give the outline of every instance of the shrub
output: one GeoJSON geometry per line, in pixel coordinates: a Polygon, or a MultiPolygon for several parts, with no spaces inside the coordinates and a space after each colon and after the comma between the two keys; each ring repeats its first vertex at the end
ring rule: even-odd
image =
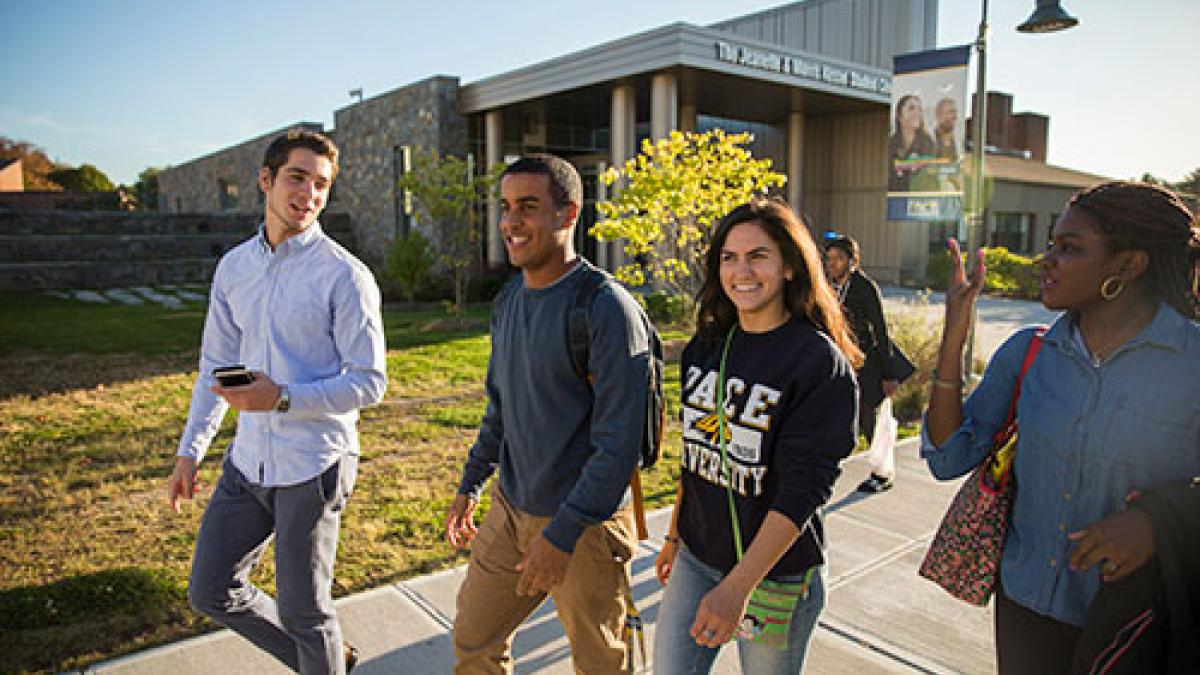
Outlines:
{"type": "Polygon", "coordinates": [[[643,305],[652,322],[673,325],[682,323],[687,321],[690,315],[692,303],[686,295],[667,291],[656,291],[644,296],[639,296],[639,302],[643,305]]]}
{"type": "Polygon", "coordinates": [[[1012,253],[1003,247],[985,249],[985,261],[987,269],[986,280],[987,288],[999,294],[1008,296],[1035,300],[1040,297],[1037,282],[1037,273],[1038,263],[1032,258],[1012,253]]]}
{"type": "MultiPolygon", "coordinates": [[[[944,306],[932,306],[929,299],[930,291],[924,290],[914,300],[905,302],[905,308],[888,313],[887,318],[890,337],[911,361],[915,368],[914,374],[902,384],[893,397],[893,412],[900,423],[919,422],[927,406],[932,373],[937,361],[944,320],[944,306]]],[[[964,394],[969,394],[987,364],[983,359],[975,358],[972,370],[974,376],[969,379],[964,394]]]]}
{"type": "Polygon", "coordinates": [[[413,230],[396,238],[389,249],[387,262],[389,275],[400,294],[409,302],[413,301],[419,291],[429,278],[434,259],[429,242],[419,231],[413,230]]]}
{"type": "Polygon", "coordinates": [[[498,272],[489,272],[472,279],[468,286],[467,299],[474,302],[490,302],[513,274],[505,270],[498,272]]]}
{"type": "MultiPolygon", "coordinates": [[[[1001,295],[1026,299],[1036,300],[1040,297],[1037,281],[1038,264],[1035,259],[1013,253],[1003,247],[985,248],[985,263],[987,268],[985,290],[1001,295]]],[[[948,255],[939,254],[931,257],[926,268],[926,279],[931,288],[944,291],[948,284],[951,265],[948,255]]],[[[964,265],[967,256],[964,252],[964,265]]]]}
{"type": "Polygon", "coordinates": [[[916,300],[906,303],[904,309],[888,314],[889,333],[895,343],[912,362],[916,369],[913,375],[903,383],[893,397],[893,411],[899,421],[908,422],[919,420],[927,404],[930,377],[935,365],[942,332],[942,314],[930,307],[928,291],[924,291],[916,300]]]}

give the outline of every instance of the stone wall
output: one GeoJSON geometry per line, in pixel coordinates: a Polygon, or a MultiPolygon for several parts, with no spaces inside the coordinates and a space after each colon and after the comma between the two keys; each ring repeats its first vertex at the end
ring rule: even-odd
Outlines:
{"type": "Polygon", "coordinates": [[[313,123],[299,123],[260,136],[237,145],[226,148],[180,165],[162,170],[158,175],[159,195],[159,210],[166,213],[233,213],[262,214],[263,203],[257,181],[258,173],[267,147],[274,138],[289,131],[297,129],[322,132],[322,125],[313,123]]]}
{"type": "MultiPolygon", "coordinates": [[[[388,248],[399,231],[395,184],[400,172],[399,154],[404,146],[463,156],[467,150],[467,120],[459,114],[458,97],[459,79],[447,76],[434,76],[356,103],[335,112],[335,129],[326,133],[337,143],[340,153],[340,170],[323,221],[333,215],[350,218],[358,254],[379,276],[384,272],[388,248]]],[[[322,131],[319,124],[300,123],[258,137],[159,173],[160,210],[169,213],[261,213],[262,201],[256,181],[265,148],[275,136],[295,128],[322,131]]]]}
{"type": "Polygon", "coordinates": [[[0,209],[15,211],[61,210],[117,210],[122,208],[122,194],[115,190],[104,192],[31,191],[9,192],[0,191],[0,209]]]}
{"type": "MultiPolygon", "coordinates": [[[[32,291],[50,289],[99,289],[117,287],[210,282],[217,260],[230,248],[254,234],[261,220],[261,214],[160,214],[154,213],[42,211],[24,212],[0,211],[0,291],[32,291]]],[[[328,214],[321,218],[323,230],[350,250],[355,251],[351,221],[345,214],[328,214]]]]}
{"type": "Polygon", "coordinates": [[[467,147],[467,122],[458,112],[458,77],[435,76],[356,103],[334,112],[337,141],[342,154],[341,171],[336,186],[339,201],[336,208],[350,215],[354,223],[356,240],[366,263],[379,272],[385,265],[387,249],[400,229],[401,223],[397,221],[397,199],[395,183],[400,171],[399,156],[404,145],[414,149],[435,150],[442,154],[465,155],[467,147]]]}

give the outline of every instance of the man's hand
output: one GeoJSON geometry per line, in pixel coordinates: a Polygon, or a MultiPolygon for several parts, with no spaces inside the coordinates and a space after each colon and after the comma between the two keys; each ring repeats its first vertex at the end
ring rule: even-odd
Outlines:
{"type": "Polygon", "coordinates": [[[528,553],[516,568],[522,575],[519,580],[516,591],[518,595],[535,595],[549,591],[562,582],[565,577],[571,554],[561,550],[549,542],[542,534],[538,534],[531,542],[528,553]]]}
{"type": "Polygon", "coordinates": [[[249,384],[230,387],[225,387],[218,384],[210,387],[210,391],[225,399],[229,405],[239,411],[255,412],[273,411],[281,393],[281,387],[277,384],[267,375],[260,371],[253,371],[254,381],[249,384]]]}
{"type": "Polygon", "coordinates": [[[179,498],[191,500],[199,486],[197,482],[197,465],[195,459],[189,457],[179,456],[173,471],[168,480],[168,497],[171,507],[176,513],[180,513],[179,498]]]}
{"type": "Polygon", "coordinates": [[[467,548],[477,532],[473,517],[477,502],[466,495],[458,494],[447,511],[445,531],[448,542],[456,548],[467,548]]]}
{"type": "Polygon", "coordinates": [[[1080,531],[1069,533],[1068,538],[1076,544],[1070,555],[1070,568],[1075,571],[1084,571],[1099,563],[1102,579],[1106,582],[1117,581],[1124,578],[1145,564],[1155,553],[1153,526],[1150,516],[1142,509],[1133,507],[1109,516],[1089,525],[1080,531]]]}

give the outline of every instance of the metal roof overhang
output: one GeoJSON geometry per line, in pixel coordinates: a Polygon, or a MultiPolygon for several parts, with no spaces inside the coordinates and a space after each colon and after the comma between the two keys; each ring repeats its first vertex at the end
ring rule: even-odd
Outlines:
{"type": "Polygon", "coordinates": [[[784,49],[771,43],[750,39],[728,32],[681,23],[676,23],[464,85],[460,90],[460,113],[477,113],[626,79],[634,79],[665,71],[681,73],[680,91],[691,90],[700,113],[734,116],[778,116],[780,111],[826,112],[872,109],[890,103],[891,72],[810,53],[784,49]],[[797,96],[779,96],[781,86],[792,90],[797,96]],[[763,108],[756,112],[746,108],[763,108]]]}

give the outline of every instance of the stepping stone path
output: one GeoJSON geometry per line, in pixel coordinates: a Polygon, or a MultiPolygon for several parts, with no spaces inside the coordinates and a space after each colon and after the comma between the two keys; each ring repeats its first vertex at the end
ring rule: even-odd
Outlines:
{"type": "Polygon", "coordinates": [[[97,304],[109,304],[116,303],[132,306],[143,305],[148,302],[157,304],[170,309],[181,309],[187,304],[203,303],[207,300],[206,288],[201,285],[178,286],[174,285],[163,285],[155,287],[141,286],[130,288],[115,288],[101,290],[47,291],[46,295],[59,298],[97,304]]]}
{"type": "Polygon", "coordinates": [[[165,295],[149,287],[141,286],[130,289],[150,301],[158,303],[170,309],[179,309],[184,305],[183,301],[174,295],[165,295]]]}

